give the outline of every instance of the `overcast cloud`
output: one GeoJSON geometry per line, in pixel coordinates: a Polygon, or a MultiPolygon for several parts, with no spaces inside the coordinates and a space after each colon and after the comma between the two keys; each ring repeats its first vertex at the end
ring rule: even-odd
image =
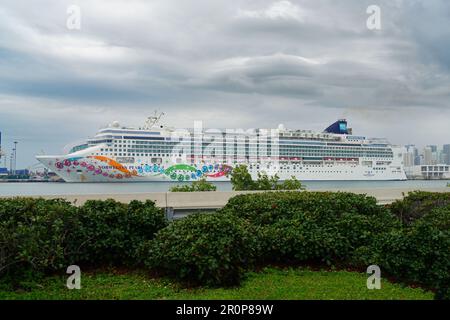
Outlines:
{"type": "Polygon", "coordinates": [[[450,2],[446,0],[385,0],[293,0],[287,1],[201,0],[69,0],[2,0],[0,7],[0,130],[3,134],[3,147],[9,151],[14,140],[19,141],[19,167],[34,163],[33,155],[40,152],[57,153],[68,143],[93,135],[99,127],[114,120],[129,125],[139,125],[156,109],[166,112],[166,124],[190,128],[195,120],[203,120],[206,127],[274,127],[281,123],[293,128],[321,130],[338,118],[345,117],[356,134],[384,137],[397,144],[415,143],[419,145],[450,143],[450,2]],[[373,3],[381,8],[382,30],[373,31],[366,29],[367,7],[373,3]],[[81,30],[70,30],[66,27],[67,9],[71,4],[81,7],[81,30]]]}

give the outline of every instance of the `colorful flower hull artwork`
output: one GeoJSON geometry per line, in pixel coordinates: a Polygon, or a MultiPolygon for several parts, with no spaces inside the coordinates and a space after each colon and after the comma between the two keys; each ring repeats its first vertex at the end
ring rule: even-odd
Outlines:
{"type": "Polygon", "coordinates": [[[135,177],[158,176],[165,175],[168,179],[176,181],[186,181],[197,180],[201,178],[219,178],[231,173],[232,167],[228,165],[216,164],[203,164],[198,167],[193,165],[183,164],[176,164],[165,168],[161,165],[155,164],[150,165],[146,164],[134,166],[130,169],[110,158],[102,156],[90,156],[86,159],[82,158],[72,158],[63,160],[57,159],[54,165],[57,171],[66,171],[69,173],[74,170],[87,174],[95,176],[101,175],[106,178],[121,180],[122,179],[129,179],[135,177]]]}

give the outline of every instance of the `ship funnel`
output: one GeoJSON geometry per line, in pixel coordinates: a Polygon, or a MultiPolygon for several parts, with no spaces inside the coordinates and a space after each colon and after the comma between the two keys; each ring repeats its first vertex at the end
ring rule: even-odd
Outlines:
{"type": "Polygon", "coordinates": [[[337,121],[324,130],[324,132],[328,133],[341,134],[349,134],[347,125],[347,121],[345,119],[341,119],[337,121]]]}

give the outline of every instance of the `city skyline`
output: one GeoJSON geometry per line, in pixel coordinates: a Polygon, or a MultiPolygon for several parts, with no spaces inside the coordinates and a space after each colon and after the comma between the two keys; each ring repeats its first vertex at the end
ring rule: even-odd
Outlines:
{"type": "Polygon", "coordinates": [[[3,135],[3,147],[10,155],[14,141],[18,141],[18,169],[36,163],[32,156],[41,153],[59,153],[66,144],[93,136],[98,128],[115,120],[128,125],[139,125],[156,109],[166,112],[166,123],[178,127],[192,127],[194,120],[202,120],[207,127],[249,128],[254,127],[276,127],[280,122],[289,128],[321,130],[338,118],[346,118],[356,134],[386,138],[394,144],[401,145],[414,144],[421,148],[430,144],[449,144],[448,123],[450,116],[450,66],[448,42],[442,41],[450,36],[450,4],[445,1],[376,1],[381,11],[381,30],[368,30],[366,23],[369,16],[366,11],[372,1],[347,1],[337,4],[333,1],[235,1],[232,6],[228,1],[153,1],[54,1],[46,0],[25,4],[17,1],[3,1],[0,7],[0,128],[3,135]],[[80,30],[71,30],[67,28],[68,8],[72,5],[79,6],[81,14],[80,30]]]}
{"type": "Polygon", "coordinates": [[[450,144],[445,144],[440,146],[436,145],[428,145],[422,148],[419,148],[415,145],[405,145],[406,151],[404,154],[404,166],[406,167],[424,165],[428,165],[445,164],[450,165],[450,144]]]}

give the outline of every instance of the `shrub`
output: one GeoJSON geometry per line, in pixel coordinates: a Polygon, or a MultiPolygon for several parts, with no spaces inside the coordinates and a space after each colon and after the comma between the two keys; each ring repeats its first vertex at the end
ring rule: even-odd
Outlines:
{"type": "Polygon", "coordinates": [[[241,218],[258,227],[255,233],[258,237],[260,245],[260,257],[262,261],[281,261],[285,262],[314,260],[331,264],[344,261],[349,261],[354,250],[369,243],[374,235],[383,232],[400,227],[399,222],[389,211],[382,207],[377,205],[374,198],[347,193],[299,192],[272,192],[259,194],[241,195],[232,198],[221,211],[236,218],[241,218]]]}
{"type": "Polygon", "coordinates": [[[401,208],[404,216],[416,217],[405,225],[384,207],[377,205],[375,199],[367,196],[347,193],[293,192],[272,192],[259,194],[240,195],[231,199],[221,212],[248,221],[256,228],[255,234],[259,241],[259,253],[260,261],[306,262],[321,261],[330,264],[341,263],[365,268],[369,265],[378,264],[384,272],[408,283],[417,283],[437,289],[436,297],[448,297],[448,284],[450,280],[450,206],[445,206],[446,195],[416,194],[404,200],[408,206],[393,205],[396,209],[401,208]],[[406,208],[416,211],[411,214],[406,208]]]}
{"type": "Polygon", "coordinates": [[[314,222],[297,219],[292,219],[290,220],[282,220],[270,225],[262,226],[258,228],[256,234],[260,245],[259,250],[258,261],[260,264],[265,263],[279,262],[288,263],[320,261],[330,261],[327,252],[330,246],[330,237],[326,234],[325,230],[319,227],[314,222]]]}
{"type": "Polygon", "coordinates": [[[419,191],[415,191],[408,194],[404,199],[396,201],[389,206],[391,211],[406,225],[412,224],[416,220],[420,218],[428,213],[432,210],[436,208],[444,207],[450,204],[450,193],[436,193],[419,191]]]}
{"type": "Polygon", "coordinates": [[[245,270],[255,263],[288,262],[325,262],[332,265],[366,267],[372,264],[378,264],[383,272],[407,283],[417,283],[436,290],[436,299],[449,299],[450,269],[450,207],[448,194],[412,193],[403,201],[398,201],[389,207],[395,215],[388,208],[377,205],[375,198],[349,193],[275,191],[263,193],[240,195],[230,199],[226,206],[216,214],[196,214],[167,225],[163,212],[150,201],[145,202],[133,201],[127,205],[111,200],[86,202],[80,209],[63,200],[30,199],[26,198],[0,199],[0,274],[2,287],[9,280],[24,287],[38,275],[64,268],[71,264],[96,267],[106,264],[131,265],[144,262],[147,266],[184,282],[201,285],[226,286],[238,284],[245,270]]]}
{"type": "Polygon", "coordinates": [[[435,209],[414,223],[414,224],[407,234],[406,239],[413,246],[410,254],[405,257],[405,259],[409,258],[414,267],[411,271],[411,278],[415,281],[420,282],[435,288],[439,287],[450,280],[450,204],[448,207],[435,209]],[[414,252],[414,255],[410,255],[414,252]]]}
{"type": "Polygon", "coordinates": [[[37,274],[60,269],[65,266],[69,247],[68,235],[79,227],[75,208],[69,203],[60,199],[50,200],[26,198],[13,198],[11,199],[0,199],[0,275],[19,280],[26,274],[37,276],[37,274]]]}
{"type": "Polygon", "coordinates": [[[437,208],[417,219],[410,225],[400,230],[382,235],[374,239],[373,243],[366,247],[361,249],[359,253],[359,257],[364,264],[377,264],[386,272],[408,283],[418,283],[428,287],[438,289],[436,296],[440,298],[448,297],[448,285],[450,282],[450,206],[442,208],[437,208]]]}
{"type": "Polygon", "coordinates": [[[193,214],[184,219],[173,222],[166,228],[158,232],[154,240],[147,243],[145,250],[149,256],[146,265],[183,282],[198,285],[221,286],[231,286],[239,283],[245,269],[251,264],[254,254],[255,240],[243,221],[221,214],[193,214]]]}
{"type": "Polygon", "coordinates": [[[437,288],[435,295],[435,300],[450,300],[450,281],[446,282],[448,283],[443,284],[437,288]]]}
{"type": "Polygon", "coordinates": [[[352,213],[370,216],[375,216],[387,212],[383,207],[378,206],[375,198],[351,193],[313,192],[301,192],[287,191],[285,192],[271,192],[239,195],[230,199],[222,211],[247,220],[258,225],[267,224],[271,224],[282,219],[292,219],[298,214],[305,214],[321,222],[332,219],[334,221],[346,213],[352,213]]]}
{"type": "Polygon", "coordinates": [[[72,259],[78,263],[90,264],[96,266],[104,264],[125,265],[132,265],[140,262],[140,258],[137,254],[140,244],[145,241],[152,239],[155,233],[166,226],[167,223],[162,209],[156,207],[153,201],[140,202],[136,200],[127,205],[110,199],[105,201],[93,200],[87,201],[79,210],[80,229],[76,234],[72,234],[73,251],[74,253],[72,259]]]}
{"type": "Polygon", "coordinates": [[[15,198],[11,199],[0,199],[0,277],[13,285],[23,287],[24,281],[36,279],[38,275],[59,270],[73,264],[83,264],[97,267],[107,263],[113,263],[117,265],[137,263],[141,261],[135,252],[141,243],[152,238],[155,232],[167,225],[163,211],[155,207],[154,203],[150,201],[144,202],[132,201],[129,205],[121,204],[112,200],[102,201],[88,201],[83,207],[78,208],[61,199],[50,200],[26,198],[15,198]]]}

